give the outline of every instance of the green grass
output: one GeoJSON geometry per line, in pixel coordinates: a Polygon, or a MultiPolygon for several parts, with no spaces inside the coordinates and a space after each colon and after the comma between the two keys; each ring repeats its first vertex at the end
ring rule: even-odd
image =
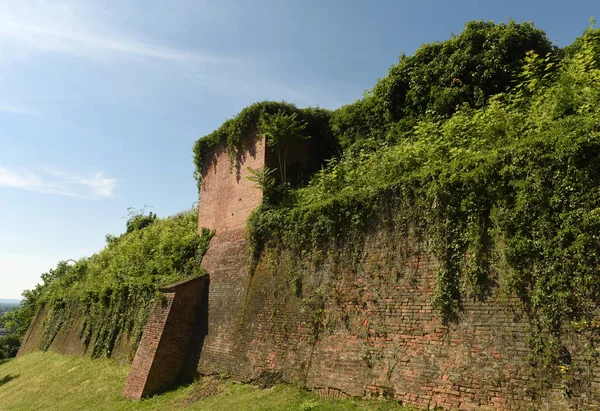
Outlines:
{"type": "Polygon", "coordinates": [[[239,384],[207,377],[198,382],[140,402],[128,401],[120,396],[130,367],[108,359],[98,359],[64,356],[49,352],[38,352],[0,363],[0,410],[80,410],[84,409],[103,410],[174,409],[205,410],[386,410],[408,411],[408,409],[391,402],[336,400],[325,400],[305,390],[287,385],[280,385],[267,389],[260,389],[248,384],[239,384]]]}

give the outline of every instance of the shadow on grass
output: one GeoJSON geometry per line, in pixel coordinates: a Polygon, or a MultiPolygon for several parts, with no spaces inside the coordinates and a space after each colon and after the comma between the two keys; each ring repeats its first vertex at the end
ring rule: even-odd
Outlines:
{"type": "Polygon", "coordinates": [[[2,386],[15,379],[19,377],[18,373],[17,375],[7,375],[1,378],[0,379],[0,386],[2,386]]]}

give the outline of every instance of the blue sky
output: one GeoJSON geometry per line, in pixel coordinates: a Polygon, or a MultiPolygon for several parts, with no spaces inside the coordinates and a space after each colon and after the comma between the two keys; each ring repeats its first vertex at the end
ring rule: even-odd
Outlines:
{"type": "Polygon", "coordinates": [[[23,289],[35,287],[40,275],[61,260],[89,255],[103,248],[105,234],[123,232],[128,207],[150,206],[161,217],[189,208],[196,199],[191,148],[197,138],[210,132],[250,103],[266,99],[290,101],[300,106],[316,105],[332,109],[361,97],[403,52],[411,54],[420,44],[445,39],[461,30],[465,22],[471,19],[533,21],[560,47],[570,43],[586,28],[590,15],[600,17],[600,4],[597,0],[495,1],[306,0],[104,1],[56,1],[0,0],[0,298],[19,298],[23,289]]]}

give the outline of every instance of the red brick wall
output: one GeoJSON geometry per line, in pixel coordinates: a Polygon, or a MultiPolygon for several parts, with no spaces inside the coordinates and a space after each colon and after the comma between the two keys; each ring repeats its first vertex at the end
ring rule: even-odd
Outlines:
{"type": "Polygon", "coordinates": [[[528,348],[526,344],[529,326],[522,316],[518,300],[495,287],[486,302],[464,301],[459,322],[446,326],[430,303],[435,284],[437,264],[423,244],[400,239],[382,229],[373,234],[366,243],[363,264],[358,268],[339,268],[330,262],[323,265],[293,267],[285,254],[265,256],[252,278],[242,269],[248,260],[243,251],[244,237],[229,237],[228,242],[211,249],[209,274],[226,279],[218,290],[219,298],[214,298],[212,282],[209,312],[209,332],[202,348],[198,369],[201,374],[227,373],[240,380],[260,379],[266,375],[277,376],[285,381],[302,384],[326,396],[341,397],[363,396],[372,397],[386,396],[420,408],[469,409],[565,409],[578,407],[585,409],[600,404],[600,368],[595,364],[588,364],[584,354],[586,339],[574,335],[569,347],[573,361],[569,377],[576,381],[572,398],[565,397],[560,380],[543,389],[539,386],[539,376],[527,363],[528,348]],[[290,280],[292,268],[302,274],[302,297],[295,296],[290,280]]]}
{"type": "Polygon", "coordinates": [[[199,207],[199,228],[204,227],[216,230],[216,234],[219,235],[227,231],[245,228],[247,216],[262,202],[262,191],[257,188],[255,184],[247,179],[249,175],[248,168],[257,169],[264,165],[265,155],[265,148],[264,139],[259,142],[255,136],[249,136],[232,165],[230,162],[227,150],[224,145],[213,149],[205,156],[203,168],[199,207]]]}
{"type": "Polygon", "coordinates": [[[217,233],[212,239],[208,250],[203,259],[202,266],[209,274],[210,278],[208,318],[207,324],[208,330],[201,349],[198,368],[204,374],[225,373],[242,379],[250,373],[251,369],[241,369],[246,364],[240,361],[239,356],[243,354],[245,341],[239,331],[241,317],[243,312],[249,263],[245,239],[245,227],[248,216],[262,202],[262,192],[251,182],[247,179],[249,167],[256,169],[263,167],[265,159],[265,141],[259,142],[255,136],[250,136],[231,168],[227,150],[223,147],[214,150],[205,156],[199,204],[199,230],[203,227],[214,229],[217,233]]]}
{"type": "MultiPolygon", "coordinates": [[[[244,234],[245,217],[261,202],[252,185],[230,175],[227,156],[223,150],[205,173],[200,200],[199,225],[218,229],[202,264],[211,277],[209,299],[208,332],[200,353],[198,371],[204,374],[225,373],[244,381],[270,376],[305,385],[324,395],[336,397],[367,396],[387,396],[420,408],[506,409],[587,407],[591,404],[600,404],[600,367],[587,364],[582,354],[585,341],[574,336],[571,348],[574,364],[572,377],[579,382],[572,398],[565,397],[560,382],[540,390],[539,378],[527,364],[528,323],[523,319],[518,300],[495,287],[486,302],[464,301],[460,322],[445,326],[431,304],[438,264],[423,244],[396,236],[385,229],[376,230],[366,243],[363,263],[359,269],[341,269],[331,262],[318,266],[292,267],[285,254],[264,256],[253,276],[248,273],[249,262],[244,234]],[[291,287],[291,271],[302,274],[302,296],[297,297],[291,287]]],[[[249,163],[254,168],[261,167],[262,154],[247,158],[242,171],[249,163]]]]}
{"type": "Polygon", "coordinates": [[[155,305],[148,319],[128,376],[123,393],[126,398],[133,399],[141,399],[146,393],[146,388],[154,388],[152,382],[148,384],[149,375],[157,353],[158,349],[175,297],[175,292],[164,293],[164,301],[155,305]]]}
{"type": "Polygon", "coordinates": [[[587,340],[576,334],[566,335],[572,363],[564,377],[571,380],[571,397],[564,395],[564,384],[555,379],[545,386],[540,385],[543,377],[527,364],[529,325],[522,315],[518,300],[495,285],[485,302],[464,301],[459,321],[446,327],[430,303],[435,286],[437,263],[423,243],[398,236],[384,228],[375,229],[366,241],[360,267],[346,267],[329,260],[317,265],[308,260],[295,267],[286,253],[264,255],[254,274],[250,275],[244,228],[248,213],[261,202],[261,194],[245,177],[246,166],[258,168],[264,159],[264,145],[252,149],[251,145],[241,152],[231,174],[225,149],[214,151],[205,162],[199,210],[199,225],[217,230],[202,264],[210,276],[207,323],[194,326],[206,335],[197,347],[197,358],[185,360],[196,364],[201,374],[229,374],[241,382],[269,376],[304,385],[326,396],[341,397],[363,396],[372,397],[387,396],[421,408],[467,409],[591,409],[600,405],[600,367],[585,354],[587,340]],[[291,282],[292,272],[300,273],[303,291],[297,296],[291,282]]]}
{"type": "MultiPolygon", "coordinates": [[[[236,323],[235,315],[240,312],[243,301],[243,283],[246,277],[248,263],[244,238],[245,223],[248,216],[262,201],[262,192],[251,182],[247,179],[249,167],[256,169],[264,166],[265,148],[264,142],[259,142],[255,136],[251,136],[245,143],[231,166],[227,150],[225,146],[214,149],[205,156],[199,208],[199,231],[203,226],[216,230],[216,236],[212,239],[209,251],[204,259],[203,266],[211,275],[210,297],[211,317],[220,320],[209,322],[212,332],[203,359],[218,358],[218,352],[226,351],[233,340],[236,323]],[[222,345],[215,343],[224,338],[222,345]]],[[[87,349],[79,338],[82,319],[77,317],[71,327],[60,332],[50,346],[50,350],[65,354],[86,355],[87,349]]],[[[43,327],[46,312],[42,310],[32,323],[20,351],[20,355],[39,349],[42,341],[43,327]]],[[[128,335],[120,335],[113,353],[113,357],[128,359],[132,342],[128,335]]],[[[235,368],[238,360],[234,360],[230,365],[235,368]]],[[[222,367],[225,360],[219,356],[222,367]]],[[[162,313],[167,316],[168,311],[162,313]]],[[[156,334],[153,338],[159,338],[156,334]]]]}

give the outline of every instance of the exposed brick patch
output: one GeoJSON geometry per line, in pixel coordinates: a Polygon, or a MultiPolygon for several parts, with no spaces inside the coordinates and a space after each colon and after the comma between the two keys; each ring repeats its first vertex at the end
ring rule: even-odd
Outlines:
{"type": "Polygon", "coordinates": [[[222,234],[231,230],[241,229],[245,227],[247,216],[262,202],[262,191],[256,187],[256,184],[248,180],[249,173],[247,168],[258,169],[265,165],[265,140],[259,141],[254,135],[245,140],[244,148],[238,152],[238,157],[231,166],[226,146],[218,146],[210,150],[205,156],[200,193],[199,216],[199,228],[206,227],[216,230],[217,235],[222,234]]]}
{"type": "Polygon", "coordinates": [[[321,396],[325,398],[329,398],[346,399],[351,397],[348,394],[341,391],[337,389],[329,387],[313,387],[313,391],[321,396]]]}

